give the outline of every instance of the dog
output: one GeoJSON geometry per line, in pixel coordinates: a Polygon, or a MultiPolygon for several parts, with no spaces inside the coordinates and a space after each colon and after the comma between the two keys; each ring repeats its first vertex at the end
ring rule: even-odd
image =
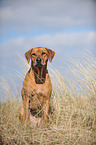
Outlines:
{"type": "Polygon", "coordinates": [[[19,119],[22,121],[28,122],[30,119],[30,113],[31,115],[31,119],[33,115],[33,119],[35,117],[36,122],[37,120],[37,119],[41,117],[43,115],[44,120],[44,124],[48,123],[51,115],[51,112],[49,115],[49,100],[51,95],[52,89],[51,79],[50,79],[47,68],[47,64],[48,60],[51,62],[55,55],[55,52],[50,49],[43,47],[36,47],[31,49],[27,52],[25,53],[25,57],[27,60],[29,64],[31,58],[31,67],[27,73],[23,82],[23,87],[21,93],[23,101],[23,107],[20,112],[19,119]]]}

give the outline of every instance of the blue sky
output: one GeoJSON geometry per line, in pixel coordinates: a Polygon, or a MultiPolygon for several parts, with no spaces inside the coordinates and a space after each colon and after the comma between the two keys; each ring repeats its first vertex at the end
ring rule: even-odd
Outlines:
{"type": "Polygon", "coordinates": [[[53,66],[55,63],[55,66],[59,64],[59,62],[61,66],[63,63],[63,58],[67,56],[71,56],[72,57],[82,55],[86,50],[86,49],[93,53],[94,56],[96,56],[96,1],[94,0],[0,0],[0,64],[2,71],[2,75],[3,73],[2,65],[8,68],[13,65],[15,69],[15,64],[18,60],[19,59],[18,54],[19,54],[24,57],[24,53],[30,49],[30,48],[40,46],[47,47],[55,51],[56,55],[53,62],[53,66]]]}

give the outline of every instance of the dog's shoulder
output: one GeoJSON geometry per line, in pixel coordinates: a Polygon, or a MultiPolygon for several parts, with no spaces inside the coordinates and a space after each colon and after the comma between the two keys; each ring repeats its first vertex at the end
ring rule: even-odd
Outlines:
{"type": "Polygon", "coordinates": [[[26,82],[26,83],[30,80],[32,76],[31,75],[31,68],[30,68],[25,77],[24,82],[26,82]]]}

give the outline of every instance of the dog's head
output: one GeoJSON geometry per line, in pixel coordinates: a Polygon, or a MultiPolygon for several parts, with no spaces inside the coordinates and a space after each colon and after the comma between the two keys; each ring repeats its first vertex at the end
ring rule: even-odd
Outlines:
{"type": "Polygon", "coordinates": [[[36,67],[36,66],[39,67],[44,66],[47,62],[49,58],[50,63],[51,62],[55,54],[55,52],[50,49],[43,47],[35,47],[37,48],[33,48],[29,50],[29,51],[25,53],[25,57],[27,60],[29,64],[30,60],[31,59],[33,66],[36,67]]]}

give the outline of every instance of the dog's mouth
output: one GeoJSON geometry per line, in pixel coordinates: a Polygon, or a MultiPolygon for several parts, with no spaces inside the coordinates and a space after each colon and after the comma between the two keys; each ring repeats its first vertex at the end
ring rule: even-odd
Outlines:
{"type": "Polygon", "coordinates": [[[40,63],[37,63],[33,66],[38,67],[42,67],[44,65],[40,63]]]}

